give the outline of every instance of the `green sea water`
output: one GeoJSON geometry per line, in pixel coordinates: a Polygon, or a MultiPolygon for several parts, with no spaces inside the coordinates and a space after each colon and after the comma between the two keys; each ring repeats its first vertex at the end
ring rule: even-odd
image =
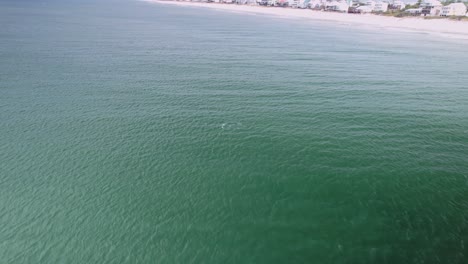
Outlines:
{"type": "Polygon", "coordinates": [[[468,263],[468,41],[419,32],[403,32],[328,22],[295,20],[122,0],[108,1],[9,0],[0,2],[0,263],[417,263],[468,263]]]}

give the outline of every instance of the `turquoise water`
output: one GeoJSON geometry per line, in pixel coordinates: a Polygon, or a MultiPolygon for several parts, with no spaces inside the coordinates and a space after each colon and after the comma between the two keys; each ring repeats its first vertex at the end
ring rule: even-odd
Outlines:
{"type": "Polygon", "coordinates": [[[468,66],[467,41],[449,40],[428,34],[378,30],[339,24],[230,13],[196,8],[176,7],[133,1],[0,1],[0,263],[467,263],[468,254],[468,66]]]}

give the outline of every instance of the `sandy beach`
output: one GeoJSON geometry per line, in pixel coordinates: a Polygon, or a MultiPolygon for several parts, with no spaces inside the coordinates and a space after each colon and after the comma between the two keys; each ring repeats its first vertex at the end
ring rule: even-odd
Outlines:
{"type": "Polygon", "coordinates": [[[260,14],[295,19],[304,19],[337,22],[341,24],[358,24],[383,29],[393,30],[416,31],[439,35],[452,38],[468,39],[468,22],[464,21],[457,21],[445,19],[424,19],[420,17],[407,17],[403,18],[389,17],[370,14],[347,14],[331,12],[315,11],[307,9],[282,8],[227,4],[201,3],[192,2],[170,1],[148,0],[143,1],[161,4],[204,8],[208,8],[222,11],[239,12],[249,14],[260,14]]]}

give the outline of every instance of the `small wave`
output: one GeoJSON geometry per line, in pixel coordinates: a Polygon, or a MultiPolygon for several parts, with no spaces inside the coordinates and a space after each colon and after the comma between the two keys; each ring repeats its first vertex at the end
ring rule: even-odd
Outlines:
{"type": "Polygon", "coordinates": [[[222,123],[221,125],[221,129],[225,130],[229,130],[239,128],[242,124],[238,122],[237,123],[235,122],[228,122],[226,123],[222,123]]]}

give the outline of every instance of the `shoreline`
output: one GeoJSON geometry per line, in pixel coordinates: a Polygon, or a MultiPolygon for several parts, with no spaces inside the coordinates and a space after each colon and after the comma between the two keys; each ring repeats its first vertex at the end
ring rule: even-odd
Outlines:
{"type": "Polygon", "coordinates": [[[364,25],[377,28],[393,30],[414,31],[442,35],[452,35],[447,38],[453,38],[468,39],[468,22],[464,21],[457,21],[445,19],[424,19],[420,17],[410,17],[400,18],[376,15],[372,14],[351,14],[331,12],[318,11],[307,9],[285,8],[243,5],[214,3],[208,3],[190,2],[166,0],[142,0],[146,2],[178,6],[207,8],[216,10],[250,14],[260,14],[293,19],[307,19],[310,21],[322,21],[364,25]]]}

